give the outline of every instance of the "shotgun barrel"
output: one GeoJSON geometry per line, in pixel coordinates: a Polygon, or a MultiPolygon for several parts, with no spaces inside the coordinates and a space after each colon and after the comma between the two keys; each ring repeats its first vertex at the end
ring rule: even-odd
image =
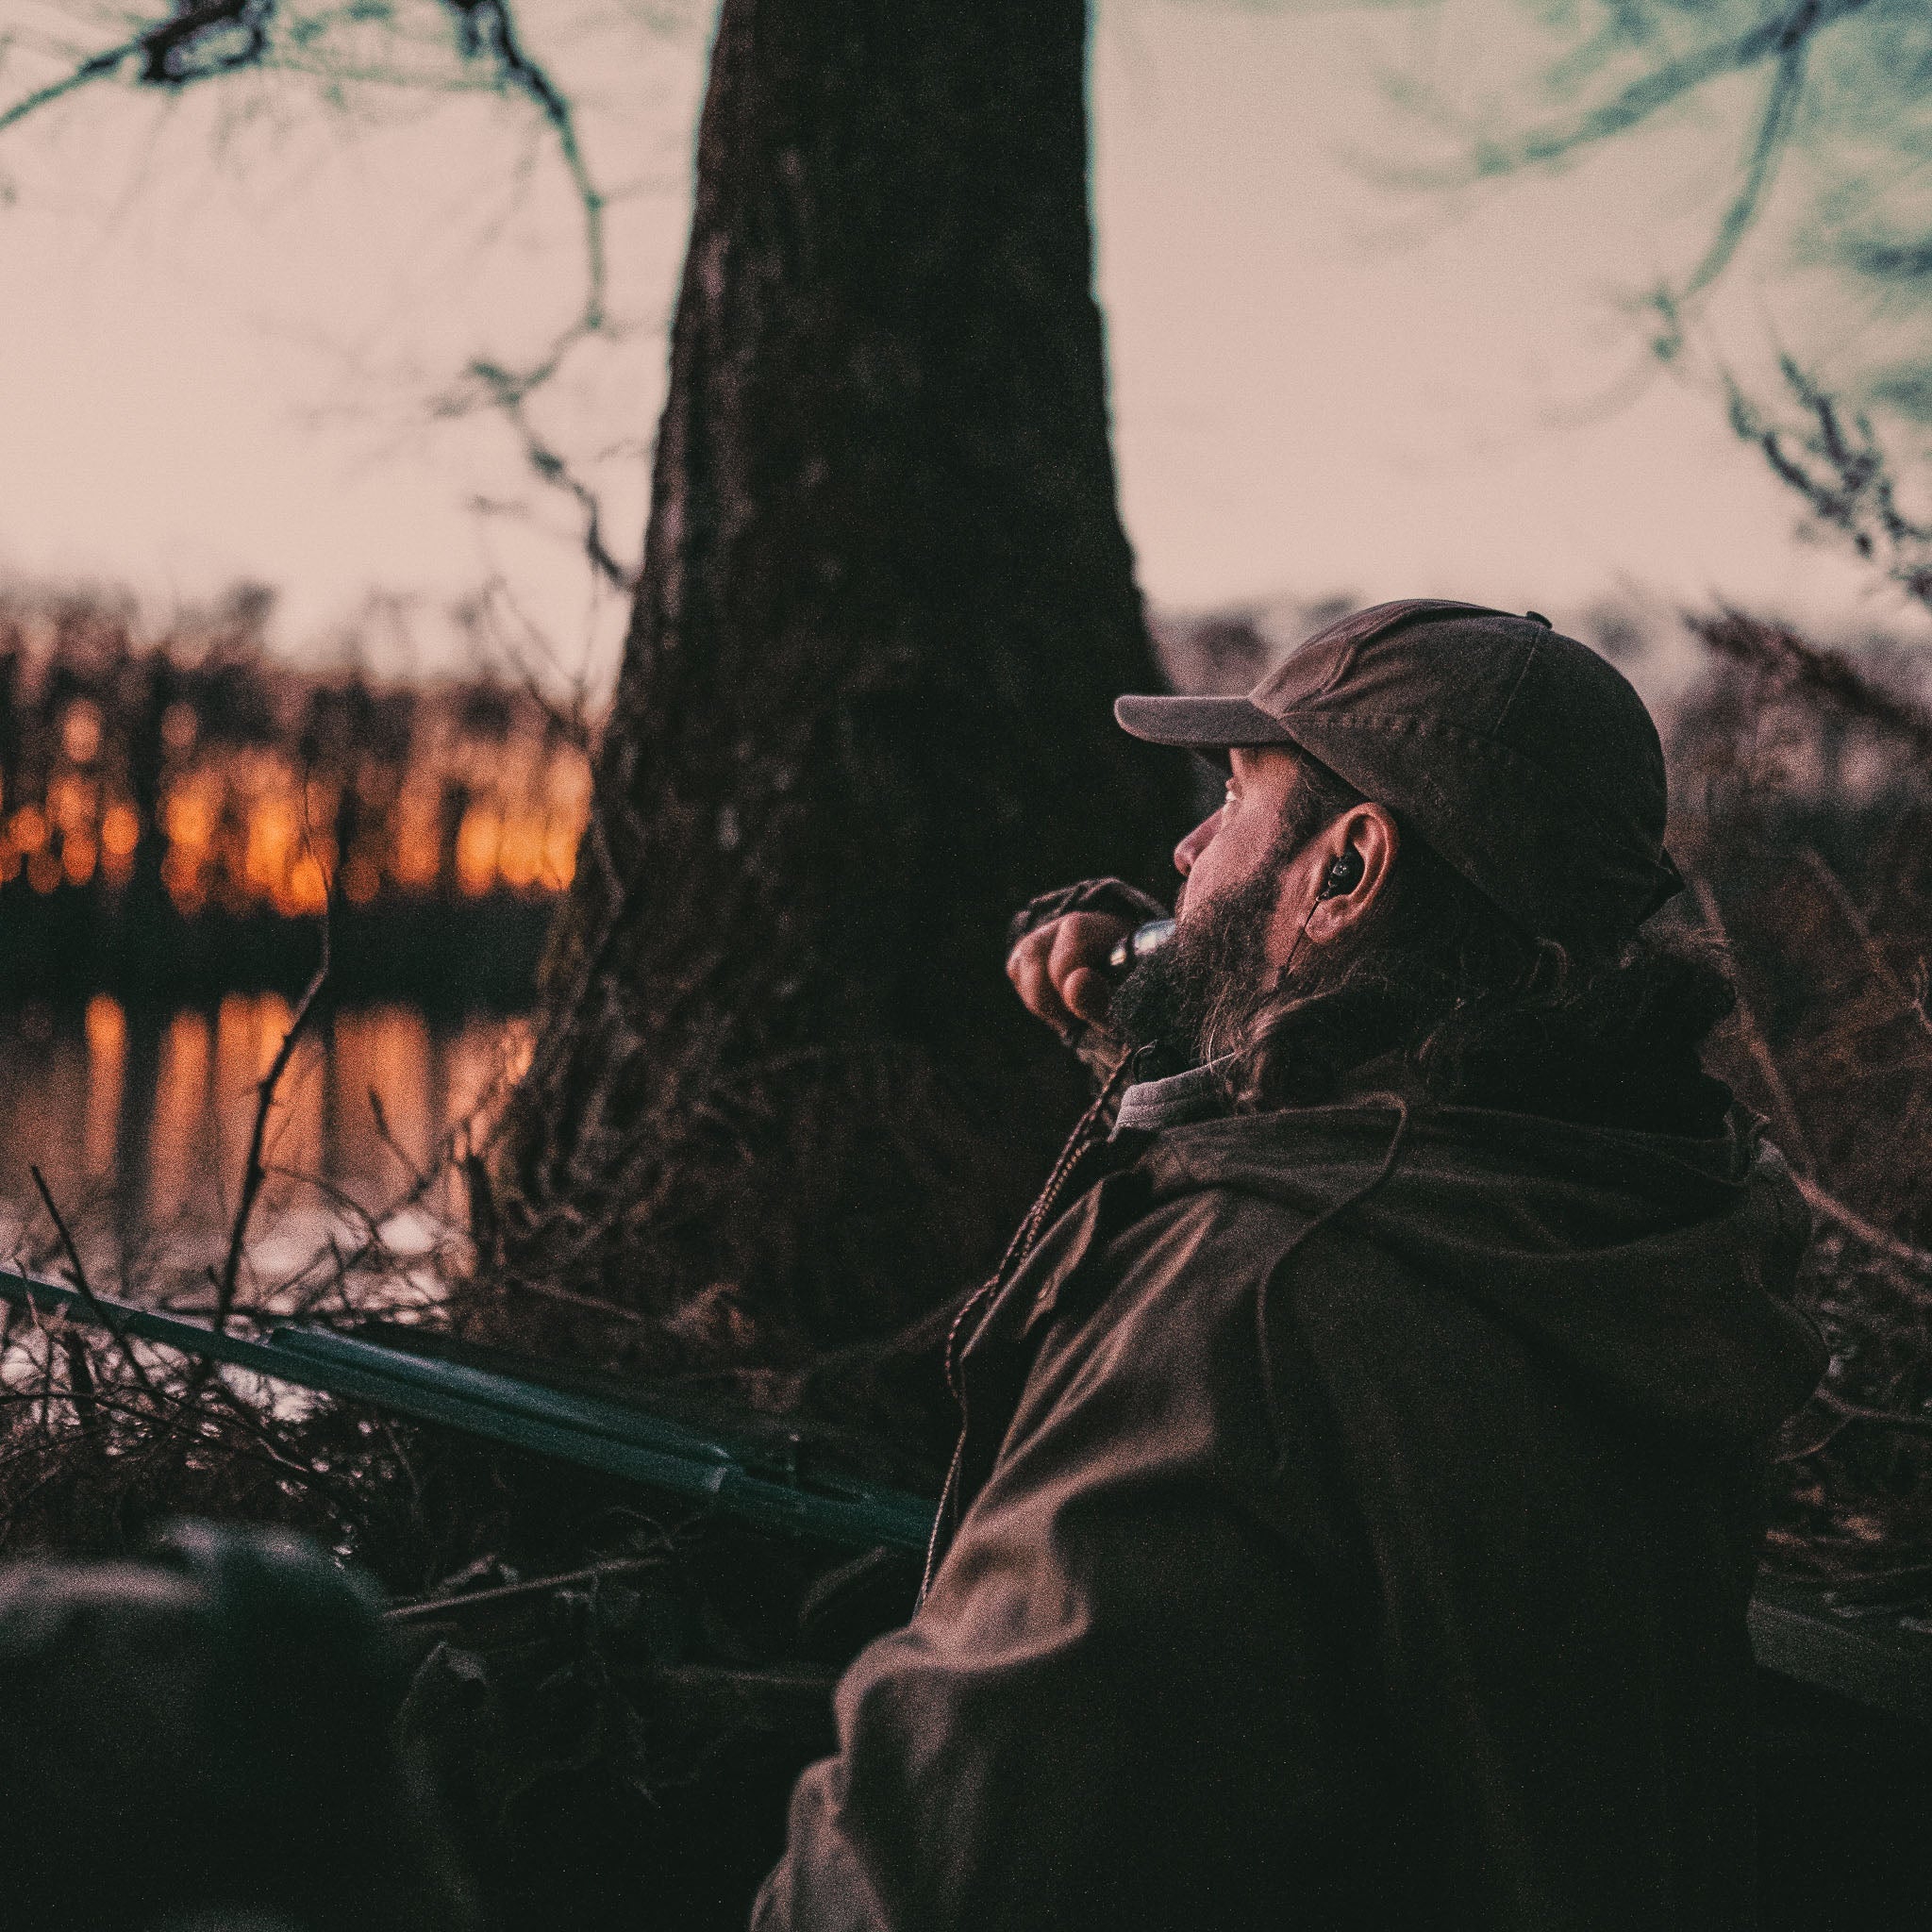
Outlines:
{"type": "Polygon", "coordinates": [[[701,1501],[757,1526],[848,1545],[924,1551],[936,1505],[906,1492],[808,1466],[764,1444],[719,1438],[625,1403],[552,1389],[542,1384],[311,1326],[277,1325],[261,1341],[234,1336],[180,1317],[106,1298],[17,1271],[0,1269],[0,1300],[61,1315],[67,1321],[342,1399],[355,1400],[701,1501]]]}

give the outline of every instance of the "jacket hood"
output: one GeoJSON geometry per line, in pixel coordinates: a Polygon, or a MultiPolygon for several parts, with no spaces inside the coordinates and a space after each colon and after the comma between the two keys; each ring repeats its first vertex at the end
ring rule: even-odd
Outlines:
{"type": "Polygon", "coordinates": [[[1223,1117],[1169,1129],[1141,1158],[1158,1199],[1208,1188],[1257,1194],[1317,1216],[1359,1194],[1330,1224],[1339,1236],[1366,1239],[1436,1283],[1463,1294],[1568,1363],[1602,1394],[1655,1424],[1723,1441],[1763,1437],[1806,1401],[1828,1359],[1816,1330],[1789,1300],[1811,1222],[1782,1158],[1750,1117],[1735,1109],[1724,1133],[1707,1141],[1611,1129],[1479,1108],[1413,1107],[1386,1177],[1382,1177],[1405,1108],[1393,1095],[1372,1095],[1341,1105],[1223,1117]]]}

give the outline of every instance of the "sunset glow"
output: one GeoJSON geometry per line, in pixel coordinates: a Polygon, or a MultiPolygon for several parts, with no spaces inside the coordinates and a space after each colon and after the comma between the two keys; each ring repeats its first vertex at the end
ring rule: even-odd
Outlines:
{"type": "Polygon", "coordinates": [[[0,774],[0,885],[22,875],[35,892],[127,890],[142,876],[157,880],[179,914],[269,912],[290,920],[316,917],[335,892],[357,908],[422,898],[547,897],[568,888],[588,810],[589,774],[582,749],[529,694],[481,682],[395,693],[352,679],[331,681],[252,658],[200,664],[175,658],[173,639],[142,647],[108,617],[76,641],[71,617],[0,610],[0,659],[10,663],[11,755],[0,774]]]}

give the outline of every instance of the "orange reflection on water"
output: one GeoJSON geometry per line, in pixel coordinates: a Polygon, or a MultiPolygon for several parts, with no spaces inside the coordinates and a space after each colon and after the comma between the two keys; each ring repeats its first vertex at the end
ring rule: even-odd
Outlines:
{"type": "Polygon", "coordinates": [[[337,1012],[331,1030],[331,1116],[340,1137],[340,1158],[346,1169],[382,1176],[391,1187],[408,1178],[404,1166],[419,1169],[429,1160],[441,1123],[435,1104],[430,1031],[421,1012],[396,1004],[337,1012]],[[378,1098],[381,1119],[371,1100],[372,1092],[378,1098]]]}
{"type": "MultiPolygon", "coordinates": [[[[260,1085],[273,1067],[294,1016],[291,1004],[277,992],[226,995],[216,1011],[213,1073],[218,1156],[229,1186],[238,1189],[259,1103],[260,1085]]],[[[265,1201],[271,1209],[290,1194],[288,1176],[318,1173],[323,1158],[323,1082],[319,1077],[319,1048],[313,1041],[299,1041],[282,1076],[264,1136],[263,1159],[273,1175],[265,1201]]]]}
{"type": "MultiPolygon", "coordinates": [[[[278,1177],[322,1175],[325,1167],[324,1046],[314,1034],[305,1034],[293,1050],[282,1076],[265,1141],[264,1161],[278,1177]]],[[[275,995],[265,995],[258,1012],[257,1058],[263,1077],[273,1063],[293,1017],[290,1005],[275,995]]],[[[274,1189],[274,1200],[286,1199],[289,1189],[284,1184],[274,1189]]],[[[251,1093],[250,1125],[251,1129],[255,1096],[251,1093]]]]}
{"type": "Polygon", "coordinates": [[[116,1169],[126,1060],[126,1019],[120,1003],[104,994],[91,998],[84,1012],[83,1030],[88,1060],[87,1097],[83,1141],[83,1167],[90,1180],[111,1176],[116,1169]]]}
{"type": "Polygon", "coordinates": [[[175,1014],[168,1022],[161,1040],[154,1112],[148,1138],[150,1213],[157,1224],[165,1224],[182,1212],[192,1193],[209,1177],[206,1165],[211,1150],[206,1147],[212,1039],[207,1016],[190,1008],[175,1014]]]}
{"type": "MultiPolygon", "coordinates": [[[[41,1165],[91,1264],[113,1281],[117,1241],[148,1250],[173,1279],[193,1278],[223,1255],[262,1081],[292,1017],[289,1002],[275,994],[234,994],[215,1008],[158,1013],[98,996],[81,1009],[37,1007],[0,1012],[0,1237],[43,1243],[49,1230],[26,1169],[41,1165]]],[[[529,1053],[528,1023],[480,1013],[434,1022],[410,1007],[391,1005],[325,1014],[294,1049],[269,1116],[264,1153],[270,1174],[252,1224],[250,1280],[267,1287],[294,1274],[334,1235],[353,1247],[367,1226],[343,1197],[378,1217],[396,1205],[479,1105],[494,1101],[529,1053]]],[[[461,1189],[436,1190],[389,1232],[402,1249],[427,1241],[434,1215],[461,1208],[461,1189]]]]}

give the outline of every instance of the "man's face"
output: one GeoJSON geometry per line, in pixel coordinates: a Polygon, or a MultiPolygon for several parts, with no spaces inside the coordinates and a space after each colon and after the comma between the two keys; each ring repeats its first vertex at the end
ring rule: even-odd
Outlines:
{"type": "Polygon", "coordinates": [[[1298,778],[1294,760],[1284,754],[1237,752],[1223,806],[1176,847],[1175,863],[1184,875],[1173,941],[1139,965],[1113,995],[1112,1022],[1132,1045],[1159,1041],[1184,1062],[1199,1062],[1224,1049],[1273,989],[1305,910],[1297,889],[1296,825],[1288,807],[1298,778]]]}
{"type": "MultiPolygon", "coordinates": [[[[1281,828],[1290,819],[1290,804],[1300,779],[1295,758],[1283,751],[1233,749],[1223,805],[1192,830],[1175,849],[1174,862],[1184,880],[1176,901],[1177,933],[1207,918],[1216,905],[1240,891],[1252,908],[1256,900],[1257,876],[1265,872],[1279,888],[1289,885],[1280,846],[1281,828]]],[[[1277,966],[1287,958],[1298,908],[1280,902],[1296,896],[1288,891],[1270,894],[1270,909],[1285,916],[1273,921],[1264,938],[1264,954],[1277,966]]]]}

